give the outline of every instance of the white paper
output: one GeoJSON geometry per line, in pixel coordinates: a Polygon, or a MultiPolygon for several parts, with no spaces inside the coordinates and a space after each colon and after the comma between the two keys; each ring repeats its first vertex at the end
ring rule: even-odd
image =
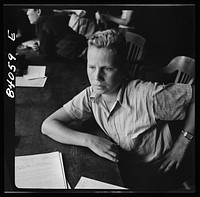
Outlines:
{"type": "Polygon", "coordinates": [[[124,189],[128,189],[123,187],[122,187],[107,183],[99,181],[85,177],[81,177],[79,181],[75,187],[75,189],[120,189],[118,190],[124,189]]]}
{"type": "Polygon", "coordinates": [[[40,41],[37,39],[34,40],[30,40],[22,43],[23,46],[30,47],[32,48],[35,43],[40,41]]]}
{"type": "Polygon", "coordinates": [[[45,83],[47,79],[47,77],[39,78],[30,80],[25,78],[22,76],[17,76],[15,80],[15,85],[18,87],[44,87],[45,83]]]}
{"type": "Polygon", "coordinates": [[[66,180],[63,165],[62,157],[61,153],[57,152],[53,152],[51,153],[37,154],[33,155],[23,156],[16,156],[15,159],[15,184],[17,188],[25,188],[56,189],[67,189],[68,187],[68,183],[66,183],[66,180]]]}
{"type": "Polygon", "coordinates": [[[22,76],[26,79],[31,79],[44,78],[45,76],[46,66],[33,66],[29,65],[27,69],[27,74],[22,76]]]}
{"type": "Polygon", "coordinates": [[[27,69],[27,74],[22,76],[17,76],[16,79],[15,83],[17,87],[44,87],[45,83],[47,79],[46,75],[45,77],[46,66],[35,66],[29,65],[27,69]]]}

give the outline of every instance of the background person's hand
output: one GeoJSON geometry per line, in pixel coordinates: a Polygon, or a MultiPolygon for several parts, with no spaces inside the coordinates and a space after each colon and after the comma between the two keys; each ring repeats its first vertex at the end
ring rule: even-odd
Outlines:
{"type": "Polygon", "coordinates": [[[100,14],[101,13],[97,12],[95,14],[96,21],[97,19],[99,21],[101,18],[100,14]]]}
{"type": "Polygon", "coordinates": [[[34,50],[32,51],[38,51],[39,49],[39,43],[37,42],[36,41],[33,45],[32,49],[34,50]]]}
{"type": "Polygon", "coordinates": [[[118,162],[118,150],[115,144],[108,140],[107,139],[96,136],[91,136],[90,140],[89,138],[88,148],[89,148],[95,153],[100,156],[112,161],[117,162],[118,162]]]}

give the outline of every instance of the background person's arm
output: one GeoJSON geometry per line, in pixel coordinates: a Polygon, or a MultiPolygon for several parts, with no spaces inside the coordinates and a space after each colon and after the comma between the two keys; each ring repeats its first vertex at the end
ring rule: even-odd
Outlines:
{"type": "Polygon", "coordinates": [[[133,10],[128,10],[126,14],[126,18],[122,19],[124,18],[112,16],[108,14],[101,14],[101,18],[106,21],[111,21],[116,23],[120,25],[123,25],[128,26],[131,20],[133,12],[133,10]]]}

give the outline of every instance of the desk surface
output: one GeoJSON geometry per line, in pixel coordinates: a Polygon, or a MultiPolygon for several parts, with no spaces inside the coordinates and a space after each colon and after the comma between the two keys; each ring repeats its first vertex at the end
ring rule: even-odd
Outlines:
{"type": "MultiPolygon", "coordinates": [[[[35,88],[35,87],[16,87],[15,106],[15,136],[16,140],[15,153],[16,156],[51,152],[56,151],[62,152],[66,176],[66,178],[69,182],[70,186],[74,188],[81,177],[83,176],[105,182],[120,186],[123,186],[119,171],[117,164],[101,157],[92,152],[90,149],[84,147],[62,144],[55,141],[41,133],[41,125],[45,118],[59,108],[65,103],[82,90],[89,85],[89,83],[86,72],[86,63],[83,61],[72,62],[53,60],[49,61],[43,60],[36,56],[31,58],[29,53],[30,64],[42,65],[46,65],[46,75],[48,78],[44,87],[35,88]]],[[[90,120],[82,124],[74,124],[73,127],[77,127],[84,132],[90,132],[103,137],[107,137],[99,127],[94,120],[90,120]]]]}

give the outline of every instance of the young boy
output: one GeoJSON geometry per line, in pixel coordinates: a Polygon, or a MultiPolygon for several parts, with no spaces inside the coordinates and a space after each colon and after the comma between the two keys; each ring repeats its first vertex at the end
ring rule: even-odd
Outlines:
{"type": "Polygon", "coordinates": [[[194,91],[191,85],[185,84],[171,84],[165,85],[137,80],[130,80],[125,66],[126,56],[126,44],[124,36],[114,29],[111,29],[100,32],[96,32],[88,41],[87,64],[87,73],[91,86],[85,89],[80,93],[47,118],[42,125],[42,133],[61,143],[87,147],[100,156],[115,162],[119,161],[123,164],[123,159],[127,159],[126,167],[132,180],[126,185],[132,189],[131,183],[133,183],[133,189],[140,190],[150,190],[165,189],[166,183],[161,184],[162,177],[149,176],[154,172],[164,176],[174,168],[178,169],[184,156],[185,152],[193,137],[195,128],[194,127],[194,91]],[[113,140],[111,141],[91,134],[80,132],[69,128],[65,125],[76,119],[85,120],[93,116],[103,131],[113,140]],[[161,125],[162,121],[182,120],[186,119],[183,132],[179,131],[179,136],[175,142],[173,141],[168,124],[161,125]],[[154,168],[154,170],[145,171],[149,180],[141,179],[136,178],[146,176],[141,170],[141,174],[137,174],[137,168],[143,166],[145,170],[154,168]],[[118,150],[126,154],[119,157],[118,150]],[[151,180],[155,180],[153,186],[151,180]]]}

